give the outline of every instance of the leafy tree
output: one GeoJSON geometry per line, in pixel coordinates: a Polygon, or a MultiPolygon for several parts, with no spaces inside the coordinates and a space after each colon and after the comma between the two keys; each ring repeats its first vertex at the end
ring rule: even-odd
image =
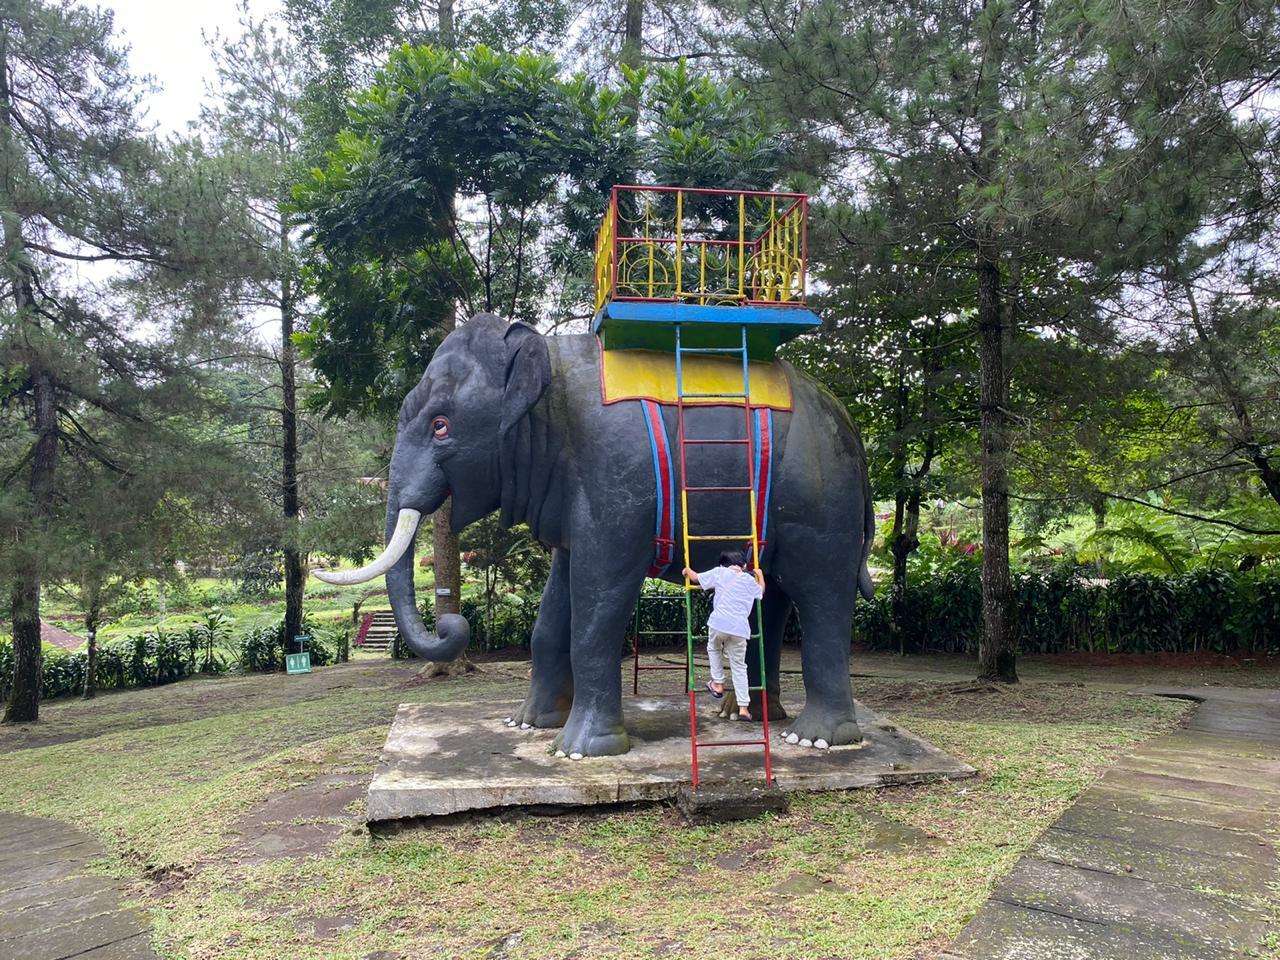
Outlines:
{"type": "Polygon", "coordinates": [[[469,527],[461,539],[468,566],[480,572],[482,578],[485,615],[488,636],[494,636],[495,611],[499,589],[504,585],[513,589],[523,586],[544,584],[549,574],[550,566],[550,553],[546,548],[532,539],[527,528],[522,525],[504,529],[496,513],[469,527]]]}
{"type": "MultiPolygon", "coordinates": [[[[375,70],[397,46],[426,43],[448,50],[479,43],[512,49],[539,48],[557,44],[567,24],[567,5],[560,1],[500,0],[460,13],[454,0],[379,0],[357,3],[346,0],[287,0],[285,13],[300,43],[307,72],[303,104],[307,153],[319,164],[347,122],[348,92],[373,83],[375,70]]],[[[440,612],[459,612],[461,585],[458,539],[451,529],[451,506],[448,500],[432,517],[437,586],[446,590],[440,612]]],[[[450,287],[443,291],[433,290],[429,283],[417,283],[423,303],[438,303],[438,331],[446,334],[456,323],[456,302],[450,287]]],[[[374,277],[348,273],[349,297],[371,296],[380,301],[405,299],[406,289],[374,291],[374,277]]],[[[453,184],[443,181],[435,185],[442,205],[451,219],[456,216],[453,184]]]]}
{"type": "Polygon", "coordinates": [[[331,413],[357,412],[389,417],[424,367],[458,303],[465,311],[497,310],[516,318],[533,320],[546,292],[548,264],[538,241],[553,202],[570,177],[572,190],[588,184],[598,196],[621,166],[615,159],[629,156],[617,111],[618,97],[579,78],[562,81],[556,61],[532,54],[506,55],[481,47],[461,54],[419,46],[396,51],[373,87],[355,97],[346,129],[322,168],[315,168],[296,190],[299,207],[309,222],[317,253],[311,276],[322,306],[304,345],[328,389],[320,399],[331,413]]]}
{"type": "Polygon", "coordinates": [[[3,570],[11,581],[15,679],[5,718],[11,722],[36,719],[39,699],[41,587],[53,566],[63,558],[63,510],[75,511],[66,499],[66,476],[80,461],[62,454],[73,450],[111,470],[117,461],[104,433],[88,430],[88,410],[135,423],[148,422],[139,409],[144,399],[169,393],[177,416],[190,371],[170,350],[160,330],[197,324],[205,316],[197,309],[150,317],[160,328],[146,343],[126,335],[133,319],[125,302],[111,299],[105,284],[73,286],[64,268],[75,263],[114,263],[134,275],[163,273],[167,288],[204,289],[194,280],[233,215],[222,206],[224,168],[204,156],[197,145],[162,146],[143,134],[133,119],[137,92],[120,51],[110,43],[111,15],[62,2],[7,5],[0,14],[0,256],[0,367],[3,371],[6,450],[14,454],[5,469],[3,570]]]}
{"type": "Polygon", "coordinates": [[[967,463],[972,453],[977,412],[971,400],[976,377],[972,315],[955,310],[972,292],[972,273],[929,268],[928,235],[902,215],[907,184],[872,179],[864,186],[873,202],[861,210],[844,203],[813,205],[815,227],[808,243],[822,293],[817,301],[825,323],[820,331],[787,348],[786,355],[831,388],[843,400],[866,437],[873,491],[894,500],[893,521],[885,536],[893,562],[892,615],[901,653],[908,652],[905,608],[909,560],[920,544],[920,512],[925,501],[943,495],[958,496],[972,491],[974,476],[967,463]]]}
{"type": "Polygon", "coordinates": [[[180,577],[176,561],[226,548],[232,538],[252,524],[256,505],[239,497],[237,480],[244,466],[217,438],[200,441],[183,422],[165,414],[163,406],[175,399],[158,392],[140,399],[132,411],[139,419],[111,417],[89,408],[81,414],[80,424],[110,458],[92,455],[80,448],[68,448],[59,488],[60,502],[55,509],[58,541],[45,545],[55,556],[46,570],[50,585],[76,601],[83,612],[88,648],[83,696],[94,697],[97,685],[97,633],[107,611],[132,585],[146,579],[175,583],[180,577]]]}
{"type": "Polygon", "coordinates": [[[285,0],[284,15],[299,46],[306,79],[303,105],[308,156],[320,163],[347,122],[349,92],[369,86],[392,52],[403,45],[425,44],[452,50],[480,44],[508,52],[527,50],[546,52],[560,45],[568,25],[569,6],[561,0],[499,0],[461,10],[454,0],[285,0]]]}
{"type": "Polygon", "coordinates": [[[1155,331],[1146,346],[1168,415],[1180,427],[1163,455],[1148,461],[1137,496],[1143,497],[1153,490],[1174,492],[1200,501],[1206,507],[1234,503],[1236,510],[1253,512],[1255,518],[1242,524],[1258,535],[1280,536],[1280,377],[1280,303],[1276,296],[1278,276],[1263,268],[1213,270],[1208,262],[1195,268],[1185,261],[1162,271],[1154,288],[1161,311],[1146,318],[1155,331]],[[1246,500],[1256,498],[1262,503],[1246,507],[1246,500]]]}

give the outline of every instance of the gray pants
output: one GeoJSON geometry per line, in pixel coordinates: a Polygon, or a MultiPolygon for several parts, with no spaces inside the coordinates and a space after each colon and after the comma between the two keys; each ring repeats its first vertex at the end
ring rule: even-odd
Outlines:
{"type": "Polygon", "coordinates": [[[707,647],[712,681],[722,685],[725,681],[723,655],[728,656],[734,692],[739,708],[748,708],[750,701],[750,696],[746,662],[747,638],[709,629],[709,637],[707,647]]]}

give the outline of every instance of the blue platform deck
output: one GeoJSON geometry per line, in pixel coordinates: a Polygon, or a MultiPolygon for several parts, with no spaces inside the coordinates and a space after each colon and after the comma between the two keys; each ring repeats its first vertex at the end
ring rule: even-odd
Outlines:
{"type": "Polygon", "coordinates": [[[675,350],[675,323],[681,324],[681,342],[685,347],[741,346],[741,326],[747,326],[748,353],[753,359],[772,360],[778,346],[803,332],[820,326],[818,315],[803,305],[758,306],[704,305],[674,302],[610,301],[599,310],[591,328],[600,336],[604,349],[646,349],[670,352],[675,350]]]}

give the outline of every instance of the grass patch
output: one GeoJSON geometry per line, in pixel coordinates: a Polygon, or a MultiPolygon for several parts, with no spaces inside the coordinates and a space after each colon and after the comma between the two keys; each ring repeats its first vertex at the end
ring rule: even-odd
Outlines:
{"type": "Polygon", "coordinates": [[[77,822],[104,839],[113,872],[136,879],[137,896],[152,910],[157,944],[170,956],[196,958],[363,958],[371,954],[473,958],[764,956],[787,958],[906,958],[928,954],[954,936],[1034,837],[1128,746],[1172,727],[1189,705],[1054,679],[994,690],[927,675],[857,682],[858,694],[872,707],[978,768],[980,777],[963,782],[797,797],[788,816],[714,827],[684,828],[670,809],[655,807],[547,818],[515,814],[459,818],[383,840],[352,829],[353,800],[328,815],[306,799],[275,829],[328,828],[313,856],[264,856],[244,842],[264,829],[255,819],[268,803],[308,796],[327,780],[368,778],[397,703],[522,696],[526,665],[489,663],[465,678],[420,683],[411,664],[380,661],[323,669],[305,677],[268,676],[197,681],[49,708],[39,726],[0,733],[0,808],[77,822]]]}

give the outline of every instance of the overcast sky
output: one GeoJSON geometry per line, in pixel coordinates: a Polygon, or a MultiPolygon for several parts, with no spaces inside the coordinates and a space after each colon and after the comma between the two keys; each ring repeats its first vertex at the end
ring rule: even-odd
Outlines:
{"type": "MultiPolygon", "coordinates": [[[[185,130],[187,123],[196,119],[207,81],[212,80],[213,66],[201,31],[211,35],[218,30],[231,37],[238,34],[238,0],[105,0],[100,5],[115,11],[116,36],[130,47],[130,65],[136,75],[150,74],[161,90],[146,100],[147,114],[163,133],[185,130]]],[[[274,14],[281,8],[280,0],[250,0],[250,8],[255,18],[274,14]]]]}

